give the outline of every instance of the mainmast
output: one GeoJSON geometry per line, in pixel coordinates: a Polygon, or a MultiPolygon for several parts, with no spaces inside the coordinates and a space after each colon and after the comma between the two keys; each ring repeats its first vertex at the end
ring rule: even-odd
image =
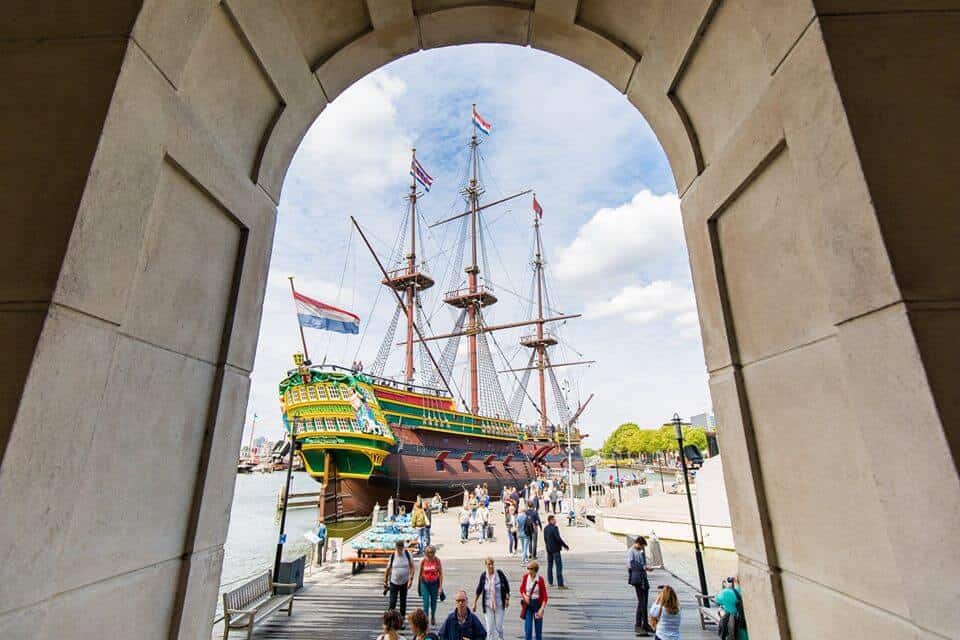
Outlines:
{"type": "MultiPolygon", "coordinates": [[[[452,291],[445,297],[444,302],[452,306],[467,309],[467,323],[464,331],[468,339],[468,367],[470,388],[469,397],[469,411],[474,414],[480,413],[480,392],[478,350],[478,337],[482,324],[482,308],[497,303],[497,297],[479,282],[480,269],[478,257],[479,209],[479,199],[484,190],[478,179],[478,147],[480,143],[475,128],[470,141],[471,165],[470,178],[467,187],[461,192],[469,203],[471,262],[464,270],[468,276],[467,290],[452,291]]],[[[472,110],[476,111],[475,103],[472,110]]]]}
{"type": "Polygon", "coordinates": [[[544,332],[543,295],[543,257],[539,215],[534,213],[535,240],[534,275],[536,284],[537,298],[537,304],[536,331],[535,335],[522,337],[521,343],[525,346],[535,349],[539,391],[540,407],[540,424],[542,432],[546,432],[548,420],[546,408],[546,370],[547,360],[546,353],[547,347],[557,344],[556,338],[544,332]]]}
{"type": "MultiPolygon", "coordinates": [[[[404,295],[404,309],[406,317],[406,346],[404,376],[406,384],[411,385],[415,378],[414,355],[415,310],[418,302],[418,292],[434,286],[433,279],[418,270],[416,259],[417,216],[416,207],[418,196],[416,178],[412,169],[410,190],[407,196],[408,204],[410,238],[409,243],[409,251],[406,257],[406,267],[389,273],[382,283],[404,295]]],[[[416,149],[412,149],[411,168],[416,167],[416,149]]]]}

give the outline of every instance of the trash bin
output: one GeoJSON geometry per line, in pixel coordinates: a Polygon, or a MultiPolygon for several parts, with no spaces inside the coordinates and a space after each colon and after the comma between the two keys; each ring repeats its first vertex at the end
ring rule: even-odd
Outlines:
{"type": "Polygon", "coordinates": [[[303,583],[306,559],[305,554],[291,561],[280,563],[277,582],[282,583],[295,584],[296,587],[279,587],[275,590],[277,594],[289,594],[298,591],[303,588],[303,583]]]}

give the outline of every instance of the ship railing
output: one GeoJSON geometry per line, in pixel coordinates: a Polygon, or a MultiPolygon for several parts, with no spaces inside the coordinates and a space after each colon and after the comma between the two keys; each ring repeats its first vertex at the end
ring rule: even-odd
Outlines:
{"type": "MultiPolygon", "coordinates": [[[[471,294],[469,287],[465,287],[448,291],[444,294],[444,298],[453,298],[465,296],[471,294]]],[[[488,284],[483,283],[479,283],[476,288],[476,294],[494,294],[495,291],[493,287],[488,284]]]]}

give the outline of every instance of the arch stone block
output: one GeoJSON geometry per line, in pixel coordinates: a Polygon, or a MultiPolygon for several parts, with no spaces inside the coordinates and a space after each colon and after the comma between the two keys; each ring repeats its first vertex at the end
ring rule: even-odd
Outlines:
{"type": "Polygon", "coordinates": [[[52,20],[45,3],[21,3],[17,21],[0,22],[0,56],[9,79],[0,101],[2,187],[10,200],[0,238],[0,379],[0,539],[8,550],[0,583],[0,637],[42,639],[69,636],[208,638],[232,488],[232,463],[239,443],[281,185],[294,150],[316,115],[356,79],[391,61],[424,48],[483,42],[535,46],[581,64],[617,87],[645,115],[669,157],[679,192],[721,444],[752,634],[762,638],[960,637],[957,576],[960,560],[948,551],[960,524],[956,385],[958,309],[955,197],[957,77],[952,45],[960,36],[956,2],[889,0],[498,1],[482,0],[148,0],[65,10],[52,20]],[[173,459],[174,479],[140,470],[173,459]],[[816,442],[832,438],[838,450],[821,451],[816,442]],[[891,473],[891,451],[908,474],[891,473]]]}

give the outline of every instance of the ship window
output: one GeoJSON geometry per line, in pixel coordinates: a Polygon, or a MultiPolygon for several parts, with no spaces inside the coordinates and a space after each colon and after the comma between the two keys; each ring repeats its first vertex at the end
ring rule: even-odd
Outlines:
{"type": "Polygon", "coordinates": [[[328,394],[327,392],[326,385],[319,384],[317,387],[317,392],[319,400],[324,400],[328,398],[328,394]]]}
{"type": "Polygon", "coordinates": [[[346,420],[341,418],[337,418],[337,424],[338,428],[342,431],[346,431],[350,430],[350,423],[346,420]]]}
{"type": "Polygon", "coordinates": [[[310,400],[316,400],[317,398],[316,390],[314,386],[311,386],[307,388],[307,390],[308,396],[310,400]]]}
{"type": "Polygon", "coordinates": [[[340,391],[336,384],[332,384],[329,389],[329,395],[331,399],[341,399],[340,391]]]}

